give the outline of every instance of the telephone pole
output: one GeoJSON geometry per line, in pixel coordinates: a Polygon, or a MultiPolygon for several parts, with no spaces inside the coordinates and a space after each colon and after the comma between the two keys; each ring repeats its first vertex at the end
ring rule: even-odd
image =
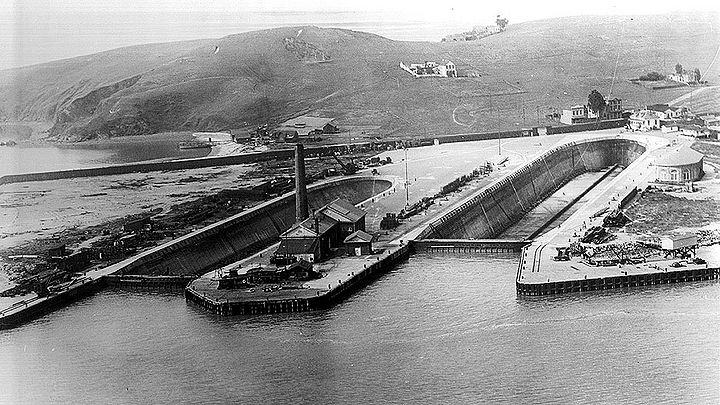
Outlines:
{"type": "Polygon", "coordinates": [[[410,205],[409,204],[409,189],[408,168],[408,152],[406,144],[404,149],[405,151],[405,179],[406,199],[406,206],[410,205]]]}

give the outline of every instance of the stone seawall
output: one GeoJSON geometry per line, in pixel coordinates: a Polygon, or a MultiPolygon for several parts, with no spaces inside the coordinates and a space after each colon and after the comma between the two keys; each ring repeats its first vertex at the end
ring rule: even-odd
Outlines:
{"type": "Polygon", "coordinates": [[[636,141],[620,138],[602,138],[592,140],[569,143],[552,149],[530,162],[524,165],[510,175],[477,193],[462,205],[429,224],[420,234],[417,239],[476,239],[497,237],[509,226],[517,221],[544,199],[575,177],[585,172],[598,170],[614,165],[625,167],[645,152],[646,148],[636,141]]]}

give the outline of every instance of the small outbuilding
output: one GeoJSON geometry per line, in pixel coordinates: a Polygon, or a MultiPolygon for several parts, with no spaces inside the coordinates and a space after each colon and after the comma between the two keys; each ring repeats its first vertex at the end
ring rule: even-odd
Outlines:
{"type": "Polygon", "coordinates": [[[696,235],[691,233],[683,233],[685,234],[669,235],[665,235],[660,238],[661,248],[667,250],[674,250],[691,247],[695,247],[698,243],[696,235]]]}
{"type": "Polygon", "coordinates": [[[702,178],[704,174],[703,170],[704,156],[700,153],[687,146],[684,146],[677,150],[661,157],[654,162],[656,169],[656,181],[661,183],[680,184],[698,180],[702,178]]]}
{"type": "Polygon", "coordinates": [[[286,280],[305,281],[319,278],[323,275],[313,270],[313,264],[305,260],[302,259],[290,265],[290,266],[285,269],[279,270],[281,279],[286,280]]]}
{"type": "Polygon", "coordinates": [[[123,232],[152,231],[152,220],[150,216],[146,216],[136,219],[127,221],[123,224],[122,229],[123,232]]]}
{"type": "Polygon", "coordinates": [[[66,256],[66,245],[64,244],[59,244],[48,249],[48,256],[51,258],[61,258],[65,256],[66,256]]]}
{"type": "Polygon", "coordinates": [[[359,256],[364,255],[368,255],[372,253],[372,242],[374,238],[373,236],[361,230],[358,230],[349,235],[345,238],[344,243],[347,249],[349,255],[359,256]]]}

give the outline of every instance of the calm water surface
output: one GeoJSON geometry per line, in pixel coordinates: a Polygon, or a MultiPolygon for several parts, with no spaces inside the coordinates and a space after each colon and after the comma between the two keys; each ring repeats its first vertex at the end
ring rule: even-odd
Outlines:
{"type": "Polygon", "coordinates": [[[0,147],[0,175],[81,168],[101,166],[107,164],[114,164],[135,162],[156,159],[179,158],[187,158],[203,156],[209,154],[209,149],[196,149],[180,150],[177,145],[179,140],[167,140],[163,141],[155,141],[99,144],[47,145],[25,145],[21,144],[13,147],[0,147]]]}
{"type": "Polygon", "coordinates": [[[348,403],[717,403],[720,399],[720,283],[710,282],[533,299],[517,298],[514,289],[516,257],[472,258],[417,256],[331,310],[310,313],[228,318],[214,316],[186,303],[181,296],[113,291],[106,291],[22,327],[0,333],[0,402],[63,403],[287,403],[291,402],[348,403]]]}

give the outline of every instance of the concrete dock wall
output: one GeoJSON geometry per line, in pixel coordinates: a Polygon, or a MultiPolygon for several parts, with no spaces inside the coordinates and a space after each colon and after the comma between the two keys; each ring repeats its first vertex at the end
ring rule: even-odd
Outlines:
{"type": "Polygon", "coordinates": [[[633,140],[618,138],[604,138],[566,144],[552,149],[521,167],[513,173],[479,192],[462,205],[429,224],[421,233],[417,239],[452,239],[493,238],[500,234],[543,200],[576,176],[589,171],[595,171],[614,165],[625,167],[644,153],[646,148],[633,140]]]}
{"type": "Polygon", "coordinates": [[[133,290],[172,291],[182,292],[189,283],[197,277],[193,276],[153,276],[131,275],[108,275],[103,277],[105,283],[108,287],[133,290]]]}
{"type": "MultiPolygon", "coordinates": [[[[294,193],[288,193],[282,196],[168,243],[139,255],[129,264],[122,269],[120,274],[159,275],[198,275],[240,259],[279,240],[279,235],[290,227],[295,221],[294,193]]],[[[390,188],[391,181],[365,177],[339,179],[309,187],[308,196],[311,207],[316,209],[338,197],[356,204],[390,188]]]]}
{"type": "Polygon", "coordinates": [[[399,263],[408,259],[413,249],[410,245],[403,245],[393,250],[375,262],[353,272],[353,276],[344,282],[334,286],[329,290],[312,297],[264,300],[216,301],[197,292],[190,288],[186,288],[185,293],[186,299],[218,315],[248,315],[293,312],[302,312],[318,310],[328,308],[340,302],[354,292],[362,288],[378,277],[394,268],[399,263]]]}
{"type": "Polygon", "coordinates": [[[703,269],[692,269],[632,275],[626,275],[610,277],[540,283],[521,283],[516,281],[517,294],[528,296],[549,295],[589,291],[605,290],[623,288],[657,285],[696,281],[713,280],[717,279],[720,273],[720,269],[714,268],[705,268],[703,269]]]}
{"type": "Polygon", "coordinates": [[[425,239],[411,241],[413,252],[433,253],[509,253],[519,252],[530,242],[519,240],[489,239],[474,239],[470,240],[462,239],[425,239]]]}
{"type": "Polygon", "coordinates": [[[70,303],[92,294],[100,290],[106,286],[104,279],[86,279],[80,281],[62,293],[41,298],[35,298],[23,303],[19,303],[12,307],[0,312],[0,329],[5,329],[12,328],[30,321],[70,303]]]}

